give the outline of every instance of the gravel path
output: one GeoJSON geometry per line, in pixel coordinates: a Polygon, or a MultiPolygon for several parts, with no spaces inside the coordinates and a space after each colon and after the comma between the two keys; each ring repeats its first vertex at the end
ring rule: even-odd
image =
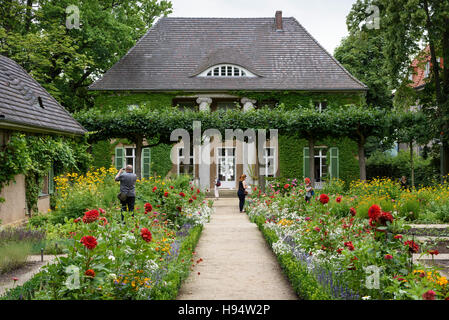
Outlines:
{"type": "Polygon", "coordinates": [[[210,223],[206,224],[204,228],[196,249],[196,259],[204,259],[194,269],[179,291],[178,300],[294,300],[298,299],[291,286],[281,269],[274,254],[268,246],[256,225],[250,222],[246,214],[238,212],[238,199],[230,198],[222,198],[214,203],[215,212],[211,217],[210,223]]]}
{"type": "Polygon", "coordinates": [[[32,255],[27,258],[27,263],[22,267],[4,274],[0,275],[0,297],[6,293],[10,289],[16,286],[22,285],[27,281],[31,279],[35,274],[39,272],[42,267],[47,264],[55,262],[56,256],[52,255],[44,255],[42,263],[40,255],[32,255]],[[15,284],[13,280],[13,277],[18,279],[15,284]]]}

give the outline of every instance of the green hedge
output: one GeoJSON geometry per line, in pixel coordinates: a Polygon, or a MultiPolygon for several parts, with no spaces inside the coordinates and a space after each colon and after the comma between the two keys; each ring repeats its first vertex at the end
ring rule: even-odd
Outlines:
{"type": "Polygon", "coordinates": [[[159,144],[159,145],[151,148],[151,171],[154,175],[158,176],[165,177],[172,168],[172,162],[170,158],[170,154],[172,145],[164,144],[159,144]]]}
{"type": "MultiPolygon", "coordinates": [[[[300,261],[296,260],[292,254],[282,254],[276,256],[282,268],[292,285],[299,298],[306,300],[332,300],[334,298],[328,294],[324,288],[319,284],[312,274],[308,273],[307,265],[303,265],[300,261]]],[[[256,224],[263,234],[267,242],[271,247],[273,243],[277,242],[279,239],[274,231],[266,228],[264,228],[265,220],[263,216],[258,216],[252,221],[256,224]]]]}

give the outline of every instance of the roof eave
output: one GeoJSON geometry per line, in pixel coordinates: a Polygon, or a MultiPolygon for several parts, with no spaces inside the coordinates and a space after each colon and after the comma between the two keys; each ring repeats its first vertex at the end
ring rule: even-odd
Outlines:
{"type": "Polygon", "coordinates": [[[61,131],[53,129],[46,127],[34,126],[25,124],[15,121],[3,119],[0,119],[0,129],[19,130],[36,133],[53,134],[63,135],[68,136],[82,136],[87,133],[86,129],[82,128],[83,132],[67,131],[61,131]]]}

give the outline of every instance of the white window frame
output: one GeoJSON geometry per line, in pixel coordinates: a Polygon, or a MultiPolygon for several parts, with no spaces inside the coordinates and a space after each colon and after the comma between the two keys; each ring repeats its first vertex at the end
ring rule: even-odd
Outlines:
{"type": "Polygon", "coordinates": [[[272,177],[275,177],[276,175],[277,166],[276,159],[276,148],[274,147],[265,147],[263,151],[264,167],[265,170],[263,170],[264,172],[263,176],[267,177],[271,177],[272,176],[268,174],[268,166],[269,160],[274,160],[272,161],[273,165],[273,172],[272,177]],[[267,154],[267,150],[270,149],[273,151],[271,155],[269,157],[267,154]]]}
{"type": "MultiPolygon", "coordinates": [[[[183,160],[184,160],[185,156],[180,156],[180,149],[184,149],[183,145],[179,147],[178,146],[176,150],[177,154],[177,175],[184,174],[184,172],[180,173],[180,165],[183,160]]],[[[194,156],[194,152],[193,150],[193,154],[190,155],[190,164],[188,165],[192,165],[193,168],[192,173],[193,177],[195,177],[195,172],[194,156]]]]}
{"type": "Polygon", "coordinates": [[[135,166],[136,158],[135,156],[136,152],[136,148],[128,147],[124,147],[124,155],[125,169],[128,164],[127,165],[127,160],[128,158],[132,158],[133,173],[135,173],[135,166]],[[131,149],[132,151],[132,155],[130,156],[127,155],[127,149],[131,149]]]}
{"type": "Polygon", "coordinates": [[[425,66],[425,68],[424,77],[427,78],[429,76],[430,72],[430,61],[428,61],[425,66]]]}
{"type": "Polygon", "coordinates": [[[207,69],[198,75],[198,77],[205,77],[210,78],[217,77],[224,78],[222,77],[231,78],[239,78],[244,77],[251,78],[258,77],[248,70],[240,66],[235,65],[231,64],[218,64],[220,65],[215,65],[207,69]],[[223,75],[223,70],[225,71],[223,75]]]}
{"type": "Polygon", "coordinates": [[[320,175],[319,177],[315,177],[315,181],[317,178],[321,181],[319,182],[322,182],[323,172],[323,158],[326,162],[327,171],[329,172],[329,164],[327,164],[327,153],[328,149],[323,147],[315,147],[315,150],[319,150],[319,154],[317,155],[316,156],[314,151],[314,159],[319,158],[319,171],[320,175]],[[323,150],[326,150],[326,154],[324,156],[323,154],[323,150]]]}
{"type": "Polygon", "coordinates": [[[318,109],[317,111],[321,113],[322,111],[323,113],[323,103],[326,103],[326,106],[324,110],[327,108],[327,102],[325,101],[319,101],[318,104],[318,109]]]}

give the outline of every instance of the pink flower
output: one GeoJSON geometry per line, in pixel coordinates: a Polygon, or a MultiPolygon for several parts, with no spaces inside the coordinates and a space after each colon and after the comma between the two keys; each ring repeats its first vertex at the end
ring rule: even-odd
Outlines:
{"type": "Polygon", "coordinates": [[[389,260],[393,259],[393,256],[390,254],[386,254],[384,257],[384,259],[389,260]]]}

